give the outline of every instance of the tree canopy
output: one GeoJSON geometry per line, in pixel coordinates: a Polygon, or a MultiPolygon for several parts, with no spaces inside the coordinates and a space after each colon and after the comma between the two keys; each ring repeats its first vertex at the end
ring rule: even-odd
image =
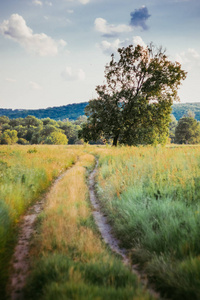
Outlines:
{"type": "Polygon", "coordinates": [[[178,122],[178,124],[175,131],[175,143],[182,144],[196,144],[200,143],[200,122],[199,122],[191,116],[183,116],[178,122]]]}
{"type": "Polygon", "coordinates": [[[81,128],[81,124],[85,121],[85,116],[74,121],[69,122],[68,118],[64,121],[57,121],[47,118],[40,120],[33,116],[28,116],[25,118],[10,119],[4,116],[0,116],[0,144],[12,144],[16,143],[24,145],[29,144],[68,144],[79,144],[83,143],[78,137],[78,132],[81,128]]]}
{"type": "Polygon", "coordinates": [[[168,131],[172,102],[178,99],[177,92],[179,86],[186,76],[186,72],[182,70],[180,63],[169,61],[162,48],[158,49],[152,45],[145,48],[139,45],[134,48],[132,45],[118,49],[119,59],[120,60],[116,61],[113,54],[110,62],[105,69],[105,76],[106,84],[100,85],[96,87],[97,99],[91,100],[85,110],[85,112],[88,117],[88,122],[84,125],[80,134],[86,141],[99,139],[103,135],[106,139],[113,138],[113,145],[117,145],[118,142],[130,145],[160,143],[164,143],[168,136],[168,131]]]}

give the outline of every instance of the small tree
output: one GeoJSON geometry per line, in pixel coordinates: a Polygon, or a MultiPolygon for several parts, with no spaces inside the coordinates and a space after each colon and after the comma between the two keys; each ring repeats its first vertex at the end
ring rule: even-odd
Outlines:
{"type": "Polygon", "coordinates": [[[182,144],[196,144],[200,143],[200,122],[199,122],[195,119],[192,117],[187,117],[183,116],[178,122],[178,124],[175,131],[175,143],[182,144]]]}
{"type": "Polygon", "coordinates": [[[61,132],[53,132],[45,139],[45,143],[48,144],[62,145],[66,145],[68,143],[68,139],[67,139],[66,135],[61,132]]]}
{"type": "Polygon", "coordinates": [[[15,130],[8,130],[10,129],[6,130],[2,133],[0,140],[1,138],[1,144],[7,144],[9,145],[14,144],[16,143],[18,139],[17,135],[17,131],[15,130]]]}
{"type": "Polygon", "coordinates": [[[101,136],[113,139],[113,145],[117,145],[118,141],[130,145],[160,143],[164,143],[168,136],[168,130],[170,119],[172,101],[177,99],[177,90],[182,80],[186,78],[186,73],[181,68],[180,64],[176,62],[174,63],[168,60],[163,49],[157,49],[152,45],[145,48],[139,45],[134,48],[131,44],[126,48],[120,48],[118,51],[120,58],[116,62],[113,55],[110,63],[105,68],[106,85],[97,86],[96,90],[98,95],[97,99],[91,100],[85,110],[85,112],[88,117],[88,122],[83,127],[80,137],[84,137],[85,141],[96,140],[101,136]]]}

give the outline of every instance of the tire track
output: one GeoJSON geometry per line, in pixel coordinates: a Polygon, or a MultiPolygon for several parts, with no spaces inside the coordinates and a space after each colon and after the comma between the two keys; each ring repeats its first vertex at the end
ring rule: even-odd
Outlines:
{"type": "Polygon", "coordinates": [[[30,271],[30,260],[29,253],[31,244],[31,240],[35,232],[35,225],[38,214],[42,211],[44,206],[45,200],[47,196],[51,191],[51,189],[56,187],[57,183],[62,179],[69,170],[69,169],[62,174],[57,178],[51,186],[49,190],[44,196],[41,201],[39,201],[28,209],[26,214],[22,218],[22,220],[19,229],[19,234],[18,241],[15,247],[14,252],[10,264],[10,276],[8,281],[7,290],[7,295],[8,299],[15,300],[24,300],[24,295],[23,290],[25,286],[27,277],[30,271]]]}
{"type": "Polygon", "coordinates": [[[141,272],[143,271],[138,271],[137,266],[132,264],[129,258],[128,252],[126,249],[122,248],[119,246],[120,244],[119,240],[115,238],[113,233],[112,228],[109,224],[105,215],[101,212],[101,208],[95,192],[95,177],[97,172],[98,162],[99,161],[96,161],[96,165],[94,169],[90,174],[89,179],[89,185],[90,201],[92,205],[93,209],[93,216],[100,232],[105,243],[108,244],[112,251],[117,254],[121,256],[124,264],[130,266],[132,270],[133,273],[137,276],[144,287],[155,299],[161,299],[161,297],[159,293],[152,288],[147,279],[147,275],[143,273],[141,272]]]}

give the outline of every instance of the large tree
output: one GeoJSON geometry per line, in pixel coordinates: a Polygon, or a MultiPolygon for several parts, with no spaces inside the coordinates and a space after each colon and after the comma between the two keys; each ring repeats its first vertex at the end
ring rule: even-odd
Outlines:
{"type": "Polygon", "coordinates": [[[112,138],[115,147],[118,142],[130,145],[160,143],[166,142],[168,134],[168,129],[170,120],[171,106],[174,100],[178,99],[177,92],[178,88],[182,81],[186,76],[186,72],[182,70],[179,63],[170,61],[162,49],[158,49],[151,45],[145,48],[139,45],[134,48],[132,45],[118,49],[119,57],[117,62],[112,54],[111,62],[105,67],[105,74],[106,84],[97,86],[96,91],[98,96],[97,99],[91,100],[85,110],[88,117],[88,122],[84,125],[80,135],[87,141],[92,140],[96,140],[102,135],[106,138],[112,138]]]}

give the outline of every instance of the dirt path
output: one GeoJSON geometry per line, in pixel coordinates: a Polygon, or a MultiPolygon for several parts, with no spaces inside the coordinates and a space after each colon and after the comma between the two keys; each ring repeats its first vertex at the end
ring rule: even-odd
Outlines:
{"type": "MultiPolygon", "coordinates": [[[[17,244],[14,250],[14,253],[10,265],[10,277],[8,283],[7,291],[8,299],[15,300],[24,300],[23,289],[26,283],[26,279],[28,275],[30,267],[29,250],[30,252],[31,239],[35,231],[35,222],[38,215],[42,210],[44,205],[46,196],[51,190],[43,197],[42,201],[39,201],[34,205],[28,209],[27,213],[23,217],[20,225],[19,232],[19,236],[17,244]]],[[[51,188],[56,186],[59,180],[66,174],[67,171],[59,176],[54,182],[51,188]]]]}
{"type": "Polygon", "coordinates": [[[151,295],[157,299],[161,299],[161,297],[149,284],[146,275],[138,270],[136,265],[132,265],[127,251],[119,246],[119,242],[114,236],[112,230],[112,228],[108,223],[106,216],[105,217],[101,211],[101,208],[95,192],[95,176],[97,172],[98,160],[95,167],[95,168],[92,172],[89,177],[89,182],[90,200],[93,207],[94,208],[93,213],[94,218],[97,225],[104,241],[109,245],[113,252],[119,254],[122,258],[124,264],[131,266],[132,270],[132,272],[136,274],[137,275],[144,286],[148,290],[151,295]]]}
{"type": "MultiPolygon", "coordinates": [[[[38,215],[42,210],[45,202],[46,195],[42,200],[36,203],[36,204],[29,208],[21,223],[19,231],[19,237],[18,242],[15,248],[13,256],[11,262],[11,269],[9,281],[7,290],[8,292],[8,299],[15,300],[25,300],[24,298],[23,289],[26,283],[26,279],[28,275],[30,270],[30,266],[29,253],[31,244],[30,242],[33,235],[35,231],[35,222],[38,215]]],[[[134,265],[131,265],[128,255],[127,251],[119,247],[119,242],[113,235],[111,226],[107,222],[107,218],[101,212],[100,206],[95,194],[95,176],[97,171],[98,161],[95,168],[91,173],[89,177],[89,182],[90,200],[94,209],[93,214],[95,221],[104,240],[110,247],[115,253],[119,254],[122,258],[124,263],[131,266],[133,271],[141,280],[145,287],[149,285],[144,275],[138,272],[138,271],[134,265]]],[[[149,292],[156,298],[159,299],[159,294],[154,291],[148,287],[149,292]]],[[[67,171],[57,178],[57,179],[53,184],[54,189],[60,179],[66,174],[67,171]]]]}

